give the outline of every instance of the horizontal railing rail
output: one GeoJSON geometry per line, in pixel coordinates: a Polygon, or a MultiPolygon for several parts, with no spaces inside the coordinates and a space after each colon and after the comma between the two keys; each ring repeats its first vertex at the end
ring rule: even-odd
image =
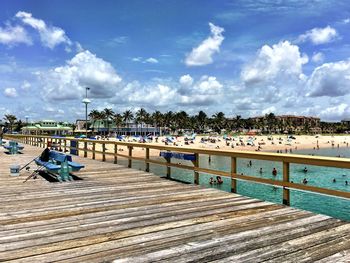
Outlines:
{"type": "Polygon", "coordinates": [[[63,151],[71,150],[75,150],[78,156],[81,151],[86,158],[90,152],[92,159],[96,159],[96,154],[102,155],[101,161],[106,161],[106,156],[114,156],[114,163],[118,163],[118,157],[126,158],[128,161],[128,167],[132,168],[132,160],[144,162],[146,167],[145,169],[148,173],[150,164],[166,166],[167,170],[166,174],[167,178],[171,178],[171,167],[184,169],[193,171],[194,175],[194,183],[199,185],[199,179],[200,173],[204,173],[231,178],[231,192],[237,192],[237,180],[241,180],[245,181],[282,187],[283,191],[283,203],[290,206],[290,189],[321,194],[349,199],[350,197],[350,192],[343,191],[291,182],[290,177],[290,164],[299,164],[350,169],[350,159],[334,157],[311,156],[291,154],[281,154],[262,152],[239,151],[215,149],[192,148],[163,145],[159,145],[144,143],[86,139],[67,137],[57,137],[34,135],[4,135],[4,138],[9,139],[16,140],[20,142],[45,148],[51,145],[59,145],[63,151]],[[275,180],[237,173],[237,158],[244,158],[258,160],[280,162],[283,166],[283,173],[282,180],[275,180]],[[150,158],[150,150],[168,151],[195,154],[197,157],[192,166],[178,163],[172,163],[170,159],[163,161],[156,160],[150,158]],[[220,156],[231,158],[231,171],[229,172],[205,168],[199,166],[199,155],[220,156]],[[133,148],[145,148],[145,157],[141,157],[133,156],[133,148]],[[122,154],[118,152],[118,146],[123,146],[128,148],[127,154],[122,154]],[[106,145],[114,145],[114,151],[110,152],[106,151],[106,145]],[[101,145],[101,150],[96,150],[97,144],[101,145]],[[92,144],[92,149],[88,149],[88,144],[92,144]],[[79,147],[83,144],[83,148],[79,147]]]}

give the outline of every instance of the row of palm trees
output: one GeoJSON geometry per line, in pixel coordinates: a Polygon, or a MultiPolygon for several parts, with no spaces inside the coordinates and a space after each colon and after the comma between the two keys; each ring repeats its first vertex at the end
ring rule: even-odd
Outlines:
{"type": "Polygon", "coordinates": [[[98,121],[104,120],[107,125],[107,134],[110,130],[110,124],[113,123],[118,128],[123,126],[129,129],[130,122],[139,125],[141,133],[144,126],[153,126],[156,130],[159,129],[175,132],[177,130],[193,130],[197,132],[202,132],[206,129],[212,129],[219,132],[226,126],[226,119],[223,112],[216,113],[212,117],[208,117],[205,112],[201,111],[196,115],[190,116],[184,111],[175,112],[169,111],[165,113],[158,111],[151,113],[147,112],[144,108],[139,109],[135,114],[130,110],[127,110],[122,113],[115,113],[111,108],[106,108],[101,111],[95,109],[88,113],[93,127],[95,127],[95,123],[98,121]]]}
{"type": "MultiPolygon", "coordinates": [[[[279,119],[272,113],[266,115],[258,120],[251,118],[243,119],[239,114],[232,118],[227,118],[223,112],[218,112],[209,117],[204,111],[200,111],[196,114],[191,116],[184,111],[175,112],[169,111],[163,113],[159,111],[149,112],[142,108],[134,113],[129,109],[121,113],[115,113],[111,108],[106,108],[102,111],[92,110],[89,115],[94,128],[96,121],[104,120],[107,125],[107,134],[110,130],[110,124],[113,123],[117,128],[124,127],[128,130],[130,123],[137,124],[140,128],[141,135],[143,127],[153,126],[156,130],[160,129],[163,133],[187,130],[191,130],[197,133],[202,133],[206,131],[211,131],[219,133],[226,130],[227,132],[234,131],[250,130],[254,129],[262,131],[264,133],[278,133],[285,132],[292,133],[296,131],[297,126],[290,121],[284,122],[279,119]]],[[[331,132],[329,133],[343,132],[349,128],[339,123],[331,123],[321,122],[321,128],[323,132],[331,132]]],[[[310,133],[315,128],[313,124],[305,123],[301,132],[306,133],[310,133]]]]}
{"type": "MultiPolygon", "coordinates": [[[[227,118],[223,112],[218,112],[209,117],[204,111],[200,111],[196,114],[191,116],[184,111],[175,112],[171,111],[163,113],[159,111],[155,111],[151,113],[142,108],[134,113],[129,109],[121,113],[115,113],[111,108],[107,108],[101,111],[93,109],[89,114],[90,119],[93,127],[95,122],[100,123],[102,119],[107,125],[107,133],[109,133],[111,124],[119,128],[124,127],[128,130],[131,123],[139,124],[141,134],[143,128],[151,126],[164,132],[174,133],[176,131],[191,130],[197,133],[202,133],[206,131],[212,131],[220,133],[224,130],[228,132],[233,131],[237,131],[257,129],[265,133],[275,133],[287,131],[292,134],[297,128],[291,121],[284,122],[280,121],[273,113],[267,114],[258,120],[251,118],[243,119],[239,114],[232,118],[227,118]]],[[[3,117],[5,129],[11,132],[15,131],[19,133],[26,123],[12,114],[7,114],[3,117]]],[[[322,133],[342,133],[350,128],[346,124],[339,123],[320,122],[320,128],[322,133]]],[[[305,123],[302,129],[302,133],[309,133],[314,128],[312,124],[305,123]]]]}

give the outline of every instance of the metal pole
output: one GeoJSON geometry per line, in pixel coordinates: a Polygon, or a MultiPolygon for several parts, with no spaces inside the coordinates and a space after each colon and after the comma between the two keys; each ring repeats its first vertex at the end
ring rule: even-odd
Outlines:
{"type": "MultiPolygon", "coordinates": [[[[86,137],[87,139],[88,129],[87,114],[87,105],[89,104],[85,103],[85,115],[86,119],[85,117],[86,122],[85,127],[86,125],[86,137]]],[[[86,92],[87,94],[87,89],[86,92]]]]}

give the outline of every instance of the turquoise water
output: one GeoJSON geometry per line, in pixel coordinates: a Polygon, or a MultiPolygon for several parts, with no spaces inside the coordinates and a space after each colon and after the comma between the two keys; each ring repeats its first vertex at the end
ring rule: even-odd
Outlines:
{"type": "MultiPolygon", "coordinates": [[[[321,187],[345,191],[350,191],[350,171],[349,169],[344,169],[314,166],[307,166],[307,173],[304,172],[305,165],[300,165],[292,164],[290,167],[290,180],[296,183],[301,183],[305,177],[308,181],[308,185],[321,187]],[[349,183],[349,185],[345,185],[346,179],[349,183]]],[[[295,190],[291,190],[291,206],[350,221],[350,200],[305,192],[295,190]]],[[[282,163],[278,162],[252,160],[252,166],[247,165],[250,160],[241,158],[237,160],[237,169],[238,173],[265,178],[278,180],[282,180],[282,163]],[[277,169],[278,173],[275,178],[271,172],[274,167],[277,169]],[[259,172],[260,168],[263,168],[263,174],[259,172]]],[[[237,193],[246,196],[252,197],[277,203],[282,203],[282,188],[267,185],[237,180],[237,193]]],[[[229,172],[231,163],[230,158],[226,157],[212,156],[209,164],[207,155],[200,155],[200,167],[229,172]]],[[[311,150],[302,150],[293,152],[299,154],[326,156],[333,156],[350,157],[350,148],[329,148],[331,149],[311,150]]],[[[216,177],[212,175],[200,173],[200,185],[218,189],[229,192],[231,191],[231,179],[228,177],[222,177],[224,183],[220,185],[209,185],[210,177],[216,177]]],[[[171,168],[171,177],[185,182],[193,183],[193,172],[186,170],[175,168],[171,168]]],[[[166,174],[166,168],[156,165],[150,165],[151,172],[163,176],[166,174]]],[[[133,168],[140,169],[145,169],[144,163],[134,161],[133,168]]],[[[192,165],[190,161],[174,160],[178,163],[192,165]]],[[[121,160],[120,164],[126,164],[126,160],[121,160]]]]}

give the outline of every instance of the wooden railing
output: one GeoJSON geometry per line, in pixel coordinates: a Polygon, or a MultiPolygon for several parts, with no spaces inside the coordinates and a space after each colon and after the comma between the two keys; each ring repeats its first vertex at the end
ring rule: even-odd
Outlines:
{"type": "Polygon", "coordinates": [[[53,143],[59,144],[63,151],[69,149],[76,150],[78,154],[87,157],[90,152],[92,159],[96,159],[96,153],[102,156],[101,160],[106,162],[106,155],[114,156],[114,163],[118,163],[118,157],[122,157],[128,159],[128,167],[132,168],[132,160],[141,161],[145,163],[145,170],[149,172],[150,163],[167,167],[167,177],[170,178],[171,174],[171,167],[186,169],[194,172],[194,180],[195,184],[199,184],[199,179],[200,173],[205,173],[220,176],[231,177],[231,191],[236,193],[237,187],[237,180],[242,180],[256,183],[272,185],[282,187],[283,191],[283,204],[290,205],[290,189],[304,191],[349,199],[350,197],[350,192],[343,191],[295,183],[290,181],[290,164],[301,164],[350,169],[350,160],[346,158],[341,158],[323,157],[289,154],[279,154],[263,152],[233,151],[214,149],[191,148],[151,144],[100,140],[96,140],[72,138],[58,138],[47,136],[21,135],[4,135],[5,138],[45,148],[53,143]],[[241,174],[237,174],[237,158],[243,158],[279,162],[283,163],[283,176],[282,181],[241,174]],[[171,163],[169,159],[165,162],[150,158],[150,150],[157,150],[187,153],[192,153],[196,155],[196,162],[193,162],[193,166],[175,163],[171,163]],[[231,158],[231,171],[227,172],[199,167],[199,156],[203,154],[213,156],[222,156],[231,158]],[[133,156],[133,148],[138,147],[145,149],[145,158],[133,156]],[[127,154],[118,153],[118,146],[123,146],[128,148],[127,154]],[[114,152],[106,152],[106,145],[114,145],[114,152]],[[101,145],[101,151],[96,150],[97,144],[101,145]],[[76,142],[76,147],[72,147],[72,141],[76,142]],[[92,149],[88,149],[88,143],[92,144],[92,149]],[[78,146],[83,144],[83,149],[78,146]]]}

